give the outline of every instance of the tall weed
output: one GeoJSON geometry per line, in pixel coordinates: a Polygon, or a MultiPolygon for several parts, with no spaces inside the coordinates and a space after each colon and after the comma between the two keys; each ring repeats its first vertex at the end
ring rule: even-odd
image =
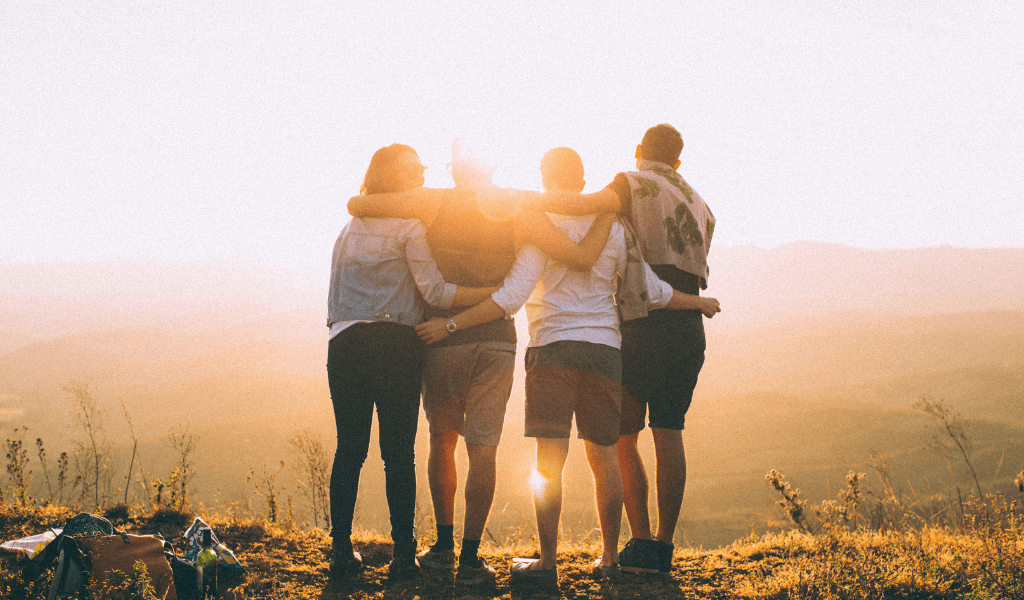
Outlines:
{"type": "Polygon", "coordinates": [[[250,468],[246,481],[253,485],[255,495],[263,497],[266,508],[266,518],[272,523],[276,523],[278,519],[279,506],[278,493],[279,491],[276,482],[276,477],[285,466],[283,459],[279,464],[279,468],[273,472],[268,472],[265,462],[262,467],[262,472],[258,477],[255,468],[250,468]]]}
{"type": "Polygon", "coordinates": [[[23,508],[29,505],[31,498],[27,492],[32,481],[31,472],[28,468],[28,451],[24,446],[24,438],[25,428],[14,428],[14,437],[5,439],[5,445],[7,464],[6,469],[8,474],[10,495],[13,502],[23,508]]]}
{"type": "Polygon", "coordinates": [[[329,494],[331,457],[319,434],[304,429],[296,432],[289,440],[289,448],[296,460],[293,465],[299,490],[304,494],[309,501],[312,509],[314,527],[318,527],[321,516],[326,530],[331,528],[329,494]]]}
{"type": "Polygon", "coordinates": [[[77,443],[77,450],[72,456],[72,464],[77,474],[74,483],[81,486],[81,496],[80,500],[84,501],[91,491],[94,506],[97,510],[108,500],[111,486],[112,472],[110,465],[113,452],[113,445],[106,435],[102,420],[102,411],[98,405],[88,381],[77,379],[72,379],[61,387],[72,401],[74,408],[73,416],[75,423],[81,427],[86,439],[77,443]]]}

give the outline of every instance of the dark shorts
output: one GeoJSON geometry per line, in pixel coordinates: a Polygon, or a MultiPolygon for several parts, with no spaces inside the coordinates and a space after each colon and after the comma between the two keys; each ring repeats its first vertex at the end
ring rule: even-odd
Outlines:
{"type": "Polygon", "coordinates": [[[607,345],[577,341],[557,341],[543,346],[527,348],[525,359],[526,383],[525,436],[541,438],[570,438],[574,412],[579,438],[604,446],[616,444],[619,434],[619,415],[622,396],[621,381],[622,367],[620,350],[607,345]]]}
{"type": "Polygon", "coordinates": [[[682,311],[656,310],[646,318],[627,322],[622,325],[623,395],[621,417],[621,435],[635,434],[645,428],[645,416],[649,410],[649,426],[680,431],[684,428],[686,414],[691,403],[698,376],[704,362],[706,343],[702,314],[698,311],[682,311]]]}

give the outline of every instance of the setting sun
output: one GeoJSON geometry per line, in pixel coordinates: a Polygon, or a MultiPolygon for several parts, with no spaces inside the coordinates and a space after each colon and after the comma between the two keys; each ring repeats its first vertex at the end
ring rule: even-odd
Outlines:
{"type": "Polygon", "coordinates": [[[539,473],[536,469],[532,469],[528,482],[530,487],[536,495],[543,495],[549,481],[539,473]]]}

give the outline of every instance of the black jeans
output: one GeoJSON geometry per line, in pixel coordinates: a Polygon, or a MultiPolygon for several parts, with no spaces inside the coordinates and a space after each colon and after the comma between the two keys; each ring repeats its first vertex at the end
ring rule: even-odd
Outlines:
{"type": "Polygon", "coordinates": [[[363,323],[348,327],[329,342],[327,371],[337,430],[337,444],[330,485],[331,532],[336,547],[343,547],[350,542],[360,471],[368,453],[374,405],[377,409],[380,453],[385,465],[386,493],[396,557],[415,552],[414,522],[416,497],[415,440],[417,431],[422,372],[425,348],[412,327],[390,323],[363,323]]]}

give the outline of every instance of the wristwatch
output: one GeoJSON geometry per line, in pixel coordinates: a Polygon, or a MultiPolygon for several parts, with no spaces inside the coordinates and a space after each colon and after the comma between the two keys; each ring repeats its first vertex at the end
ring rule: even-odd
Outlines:
{"type": "Polygon", "coordinates": [[[457,325],[453,318],[449,318],[446,323],[445,327],[449,333],[453,333],[457,330],[457,325]]]}

